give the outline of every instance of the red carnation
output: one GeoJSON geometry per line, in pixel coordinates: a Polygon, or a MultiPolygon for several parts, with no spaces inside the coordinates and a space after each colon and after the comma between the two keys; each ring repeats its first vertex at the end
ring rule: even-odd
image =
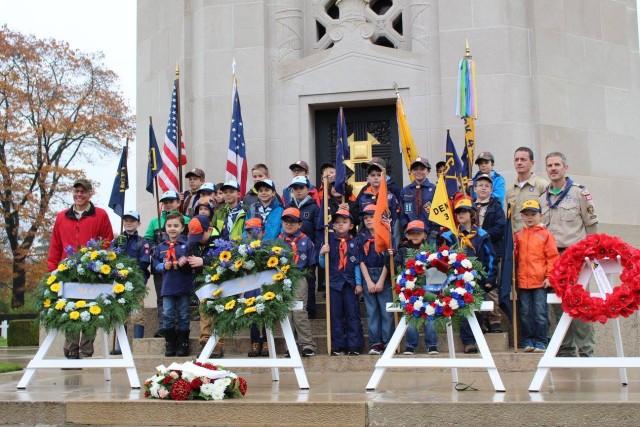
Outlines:
{"type": "Polygon", "coordinates": [[[421,318],[426,318],[427,316],[426,312],[422,312],[421,314],[421,318]]]}
{"type": "Polygon", "coordinates": [[[414,307],[413,304],[409,303],[405,305],[405,310],[407,314],[412,315],[414,311],[414,307]]]}
{"type": "Polygon", "coordinates": [[[146,398],[150,397],[151,393],[149,390],[145,390],[144,395],[144,397],[148,397],[146,398]]]}
{"type": "Polygon", "coordinates": [[[421,265],[416,265],[415,264],[414,269],[417,274],[424,274],[425,270],[424,269],[424,265],[420,264],[421,265]]]}
{"type": "Polygon", "coordinates": [[[190,396],[192,392],[191,385],[186,381],[182,379],[179,379],[172,385],[170,395],[173,400],[187,400],[190,396]]]}
{"type": "Polygon", "coordinates": [[[442,246],[437,250],[440,252],[442,252],[446,250],[447,251],[449,251],[450,248],[448,246],[444,245],[442,246]]]}
{"type": "Polygon", "coordinates": [[[406,264],[406,268],[408,269],[414,267],[416,260],[412,258],[413,259],[408,260],[406,264]]]}
{"type": "Polygon", "coordinates": [[[454,310],[448,305],[445,305],[442,312],[444,316],[449,317],[450,317],[454,314],[454,310]]]}
{"type": "Polygon", "coordinates": [[[238,379],[234,379],[234,389],[237,384],[238,388],[238,389],[243,396],[245,396],[248,387],[247,383],[245,379],[241,377],[236,378],[238,379]]]}
{"type": "Polygon", "coordinates": [[[426,292],[422,287],[418,287],[420,288],[415,289],[413,294],[416,296],[424,296],[426,292]]]}
{"type": "Polygon", "coordinates": [[[448,304],[451,302],[452,298],[451,296],[447,296],[443,298],[442,299],[443,303],[448,304]]]}
{"type": "Polygon", "coordinates": [[[405,277],[407,281],[413,281],[417,278],[415,276],[410,274],[406,274],[405,277]]]}
{"type": "Polygon", "coordinates": [[[170,376],[168,375],[163,378],[163,384],[166,385],[170,384],[173,380],[174,379],[170,376]]]}
{"type": "Polygon", "coordinates": [[[202,381],[198,378],[194,378],[190,383],[190,385],[193,390],[197,390],[201,387],[202,383],[202,381]]]}
{"type": "Polygon", "coordinates": [[[468,292],[464,294],[463,297],[464,302],[468,304],[472,302],[473,300],[473,295],[470,293],[468,292]]]}

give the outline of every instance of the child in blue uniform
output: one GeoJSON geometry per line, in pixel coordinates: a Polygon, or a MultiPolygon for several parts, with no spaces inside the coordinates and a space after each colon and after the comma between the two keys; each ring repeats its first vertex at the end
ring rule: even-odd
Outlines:
{"type": "Polygon", "coordinates": [[[337,355],[359,355],[361,349],[364,345],[364,337],[361,322],[358,296],[362,293],[362,286],[356,284],[357,249],[355,241],[349,232],[353,227],[352,218],[348,211],[339,209],[332,218],[332,223],[334,232],[329,234],[329,243],[322,246],[319,253],[319,262],[322,269],[325,264],[324,254],[329,253],[331,317],[331,355],[337,355]]]}
{"type": "MultiPolygon", "coordinates": [[[[275,184],[269,179],[265,179],[255,183],[253,188],[257,191],[258,201],[251,205],[247,219],[259,217],[262,221],[264,231],[263,240],[276,240],[281,231],[281,215],[283,210],[283,206],[277,196],[275,184]]],[[[246,231],[243,236],[246,237],[246,231]]]]}

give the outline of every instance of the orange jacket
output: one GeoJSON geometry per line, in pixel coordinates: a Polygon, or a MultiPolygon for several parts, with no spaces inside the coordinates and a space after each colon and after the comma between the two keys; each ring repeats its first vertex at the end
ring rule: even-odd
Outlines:
{"type": "Polygon", "coordinates": [[[515,257],[517,268],[517,278],[518,288],[525,289],[534,289],[543,287],[543,282],[550,274],[556,261],[558,260],[559,256],[554,237],[543,225],[537,225],[529,228],[525,227],[515,235],[515,257]]]}

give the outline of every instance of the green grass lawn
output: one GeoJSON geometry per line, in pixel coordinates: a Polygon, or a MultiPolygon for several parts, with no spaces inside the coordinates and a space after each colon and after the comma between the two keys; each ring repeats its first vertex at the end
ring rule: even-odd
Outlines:
{"type": "Polygon", "coordinates": [[[14,371],[18,371],[24,369],[20,365],[13,363],[4,363],[0,362],[0,373],[10,372],[14,371]]]}

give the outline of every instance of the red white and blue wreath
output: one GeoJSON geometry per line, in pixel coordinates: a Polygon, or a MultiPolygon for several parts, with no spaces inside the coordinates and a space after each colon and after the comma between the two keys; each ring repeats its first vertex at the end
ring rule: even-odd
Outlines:
{"type": "Polygon", "coordinates": [[[434,320],[434,325],[437,330],[443,330],[449,322],[457,329],[462,319],[472,315],[474,310],[480,309],[483,299],[483,293],[477,282],[484,274],[483,266],[474,258],[468,258],[464,252],[456,252],[456,249],[442,246],[437,251],[431,248],[421,251],[414,251],[401,272],[397,278],[395,290],[397,295],[396,302],[403,307],[407,324],[416,328],[420,329],[427,320],[434,320]]]}

